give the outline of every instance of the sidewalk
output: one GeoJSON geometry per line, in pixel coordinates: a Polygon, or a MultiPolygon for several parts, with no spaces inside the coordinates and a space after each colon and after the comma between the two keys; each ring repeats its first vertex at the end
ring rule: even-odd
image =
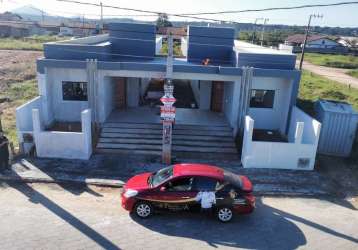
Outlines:
{"type": "MultiPolygon", "coordinates": [[[[164,166],[158,157],[137,155],[133,156],[122,155],[93,155],[89,161],[79,160],[46,159],[32,158],[26,158],[18,159],[12,164],[12,169],[0,174],[0,181],[13,181],[34,182],[57,183],[77,183],[113,187],[122,187],[127,180],[134,175],[144,172],[152,172],[156,171],[164,166]]],[[[328,178],[315,171],[304,171],[261,169],[245,169],[241,167],[240,162],[236,161],[230,161],[200,160],[194,162],[206,163],[218,166],[238,174],[242,174],[248,176],[254,184],[254,190],[257,195],[278,195],[309,196],[334,195],[334,183],[328,178]]],[[[177,159],[177,162],[193,162],[193,160],[183,159],[177,159]]]]}

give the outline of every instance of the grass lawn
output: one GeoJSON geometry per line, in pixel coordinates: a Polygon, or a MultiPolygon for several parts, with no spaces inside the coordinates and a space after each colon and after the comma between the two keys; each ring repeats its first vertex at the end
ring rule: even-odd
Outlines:
{"type": "Polygon", "coordinates": [[[346,73],[356,78],[358,78],[358,70],[353,70],[346,73]]]}
{"type": "Polygon", "coordinates": [[[0,49],[15,50],[36,50],[40,51],[43,50],[43,43],[54,41],[62,40],[66,38],[55,36],[49,36],[45,35],[43,36],[35,36],[20,38],[0,38],[0,49]]]}
{"type": "Polygon", "coordinates": [[[27,81],[21,82],[15,84],[11,84],[7,90],[0,94],[0,98],[9,98],[9,101],[0,104],[3,111],[1,115],[2,125],[3,129],[5,133],[8,137],[11,142],[13,142],[15,147],[18,146],[16,131],[16,107],[21,105],[32,99],[38,95],[37,84],[36,79],[32,79],[27,81]]]}
{"type": "Polygon", "coordinates": [[[314,102],[320,98],[347,102],[353,105],[356,110],[358,110],[358,89],[348,87],[339,83],[322,77],[313,73],[304,70],[302,76],[300,86],[299,96],[298,101],[298,106],[303,109],[308,113],[313,114],[313,108],[314,102]]]}
{"type": "MultiPolygon", "coordinates": [[[[305,60],[313,64],[318,65],[330,67],[340,68],[353,69],[357,69],[358,67],[358,56],[342,55],[318,54],[319,53],[305,53],[305,55],[304,60],[305,60]]],[[[298,59],[301,58],[299,54],[298,59]]]]}

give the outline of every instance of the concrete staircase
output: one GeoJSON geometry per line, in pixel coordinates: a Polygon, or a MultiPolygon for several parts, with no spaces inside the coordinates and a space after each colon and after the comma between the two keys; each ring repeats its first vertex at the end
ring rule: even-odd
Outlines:
{"type": "MultiPolygon", "coordinates": [[[[234,159],[238,158],[238,153],[232,135],[232,129],[228,126],[213,126],[191,125],[181,125],[175,124],[173,132],[173,143],[172,150],[174,156],[194,158],[199,157],[225,159],[234,159]]],[[[97,145],[96,152],[101,153],[121,153],[138,154],[161,155],[162,145],[162,124],[136,123],[124,123],[120,122],[112,123],[108,122],[103,124],[99,140],[97,145]]]]}

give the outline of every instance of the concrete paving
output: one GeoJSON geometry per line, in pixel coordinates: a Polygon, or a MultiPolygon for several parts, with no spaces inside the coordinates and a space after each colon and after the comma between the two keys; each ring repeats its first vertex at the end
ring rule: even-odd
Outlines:
{"type": "Polygon", "coordinates": [[[0,249],[135,249],[253,249],[357,249],[358,241],[358,215],[357,211],[343,205],[338,200],[323,200],[303,198],[274,198],[264,197],[258,199],[257,208],[253,214],[236,217],[231,223],[223,224],[214,219],[200,214],[178,213],[165,213],[157,214],[146,220],[141,220],[131,216],[120,207],[119,189],[114,189],[70,186],[50,184],[20,184],[0,182],[0,222],[0,249]]]}
{"type": "MultiPolygon", "coordinates": [[[[137,174],[145,172],[154,172],[165,166],[160,161],[160,157],[144,155],[120,155],[93,155],[89,161],[81,160],[44,159],[34,158],[30,158],[18,159],[12,166],[11,170],[0,174],[0,180],[14,180],[28,182],[83,183],[105,186],[120,187],[131,177],[137,174]]],[[[337,195],[336,191],[339,190],[334,182],[328,178],[315,171],[304,171],[261,169],[243,169],[239,160],[217,160],[203,159],[194,161],[197,163],[204,163],[218,166],[238,174],[242,174],[248,176],[254,184],[254,190],[256,194],[265,195],[279,195],[310,196],[337,195]]],[[[179,163],[184,163],[193,162],[193,159],[187,159],[179,158],[175,160],[179,163]]]]}

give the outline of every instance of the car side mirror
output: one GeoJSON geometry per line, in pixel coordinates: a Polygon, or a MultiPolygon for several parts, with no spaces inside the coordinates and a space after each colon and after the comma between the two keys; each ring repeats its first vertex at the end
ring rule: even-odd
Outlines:
{"type": "Polygon", "coordinates": [[[161,192],[166,191],[166,187],[164,186],[163,185],[160,189],[160,191],[163,191],[161,192]]]}

